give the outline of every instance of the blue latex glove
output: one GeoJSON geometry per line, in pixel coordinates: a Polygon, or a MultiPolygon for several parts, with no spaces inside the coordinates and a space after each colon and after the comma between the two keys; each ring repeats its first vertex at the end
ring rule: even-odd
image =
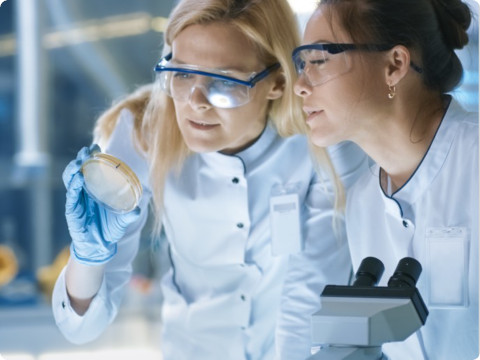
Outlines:
{"type": "Polygon", "coordinates": [[[140,212],[139,206],[127,214],[117,214],[100,205],[89,196],[84,189],[84,178],[80,170],[83,163],[91,153],[101,151],[97,144],[90,147],[84,147],[77,153],[77,158],[69,163],[65,169],[62,176],[67,191],[65,212],[68,228],[72,239],[71,252],[80,263],[89,265],[104,264],[114,256],[117,250],[117,241],[123,237],[128,226],[133,223],[139,218],[140,212]]]}

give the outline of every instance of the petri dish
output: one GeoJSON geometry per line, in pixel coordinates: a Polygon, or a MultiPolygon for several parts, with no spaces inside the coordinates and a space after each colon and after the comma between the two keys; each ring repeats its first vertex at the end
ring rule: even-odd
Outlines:
{"type": "Polygon", "coordinates": [[[115,157],[105,153],[97,152],[92,154],[83,164],[81,170],[83,174],[85,182],[84,188],[89,195],[96,201],[112,211],[119,213],[125,213],[134,209],[139,203],[142,193],[142,186],[136,175],[127,164],[115,157]]]}

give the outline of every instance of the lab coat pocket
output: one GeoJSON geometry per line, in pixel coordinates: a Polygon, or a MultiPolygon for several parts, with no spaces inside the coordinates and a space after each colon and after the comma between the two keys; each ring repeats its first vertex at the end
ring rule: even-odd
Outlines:
{"type": "Polygon", "coordinates": [[[276,185],[272,190],[270,200],[270,218],[272,246],[272,255],[277,256],[297,253],[302,250],[302,238],[301,234],[299,190],[300,184],[295,183],[284,186],[276,185]]]}
{"type": "Polygon", "coordinates": [[[189,305],[188,318],[187,324],[189,329],[196,332],[217,331],[226,331],[233,327],[237,329],[248,326],[251,312],[251,303],[241,299],[241,295],[235,292],[221,295],[212,298],[200,300],[189,305]]]}
{"type": "Polygon", "coordinates": [[[177,288],[173,281],[173,275],[170,273],[163,277],[161,284],[164,298],[164,303],[162,307],[162,312],[163,322],[171,326],[183,328],[186,326],[187,321],[188,305],[183,296],[179,293],[177,288]]]}
{"type": "Polygon", "coordinates": [[[429,308],[463,308],[468,306],[468,271],[469,247],[468,232],[467,228],[461,227],[442,227],[440,228],[427,228],[426,232],[427,252],[427,302],[429,308]]]}

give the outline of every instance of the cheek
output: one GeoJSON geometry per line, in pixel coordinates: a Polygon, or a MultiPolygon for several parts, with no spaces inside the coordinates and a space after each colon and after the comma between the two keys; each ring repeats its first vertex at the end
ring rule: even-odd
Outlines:
{"type": "Polygon", "coordinates": [[[315,88],[315,99],[312,103],[323,111],[311,124],[309,124],[312,136],[312,141],[318,146],[327,146],[345,139],[356,124],[355,120],[360,100],[359,91],[356,84],[355,85],[345,77],[343,79],[340,77],[315,88]]]}
{"type": "Polygon", "coordinates": [[[326,93],[330,103],[337,114],[342,116],[347,121],[352,119],[362,108],[376,90],[370,79],[358,76],[354,73],[349,73],[332,81],[326,93]]]}
{"type": "Polygon", "coordinates": [[[173,101],[177,123],[180,122],[177,120],[182,118],[182,114],[184,113],[183,109],[185,105],[184,103],[181,103],[177,101],[173,100],[173,101]]]}
{"type": "Polygon", "coordinates": [[[259,124],[263,124],[266,122],[267,114],[268,100],[265,100],[265,98],[260,98],[257,93],[255,97],[247,104],[241,107],[233,109],[221,115],[230,123],[230,126],[238,128],[250,128],[253,124],[253,126],[257,126],[259,124]]]}
{"type": "Polygon", "coordinates": [[[226,137],[227,136],[231,138],[240,138],[253,136],[264,127],[260,124],[265,122],[259,115],[256,107],[245,106],[247,107],[242,107],[228,111],[218,111],[218,116],[221,120],[226,137]]]}
{"type": "Polygon", "coordinates": [[[355,85],[349,80],[347,76],[341,76],[313,88],[313,99],[306,102],[311,105],[325,111],[332,116],[337,116],[346,112],[352,105],[358,101],[359,96],[355,85]]]}

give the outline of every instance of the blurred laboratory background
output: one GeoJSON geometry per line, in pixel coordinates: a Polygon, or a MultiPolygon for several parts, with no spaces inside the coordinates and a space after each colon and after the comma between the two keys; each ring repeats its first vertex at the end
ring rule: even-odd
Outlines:
{"type": "MultiPolygon", "coordinates": [[[[53,284],[68,255],[69,237],[64,215],[65,191],[61,177],[64,168],[80,148],[91,143],[93,126],[97,117],[118,98],[153,79],[153,67],[160,57],[163,44],[163,31],[175,0],[5,0],[0,8],[0,268],[10,268],[12,273],[0,272],[0,354],[7,360],[130,359],[136,357],[144,359],[162,359],[159,351],[160,311],[161,295],[155,281],[168,266],[167,256],[162,255],[164,245],[160,239],[152,239],[147,228],[144,232],[133,276],[123,307],[117,319],[102,337],[90,344],[79,346],[68,343],[56,328],[49,303],[53,284]]],[[[470,29],[471,44],[459,54],[466,70],[462,86],[453,93],[466,108],[478,111],[478,2],[471,0],[470,4],[477,15],[470,29]]],[[[301,31],[314,6],[315,0],[291,0],[291,4],[298,15],[301,31]]]]}

